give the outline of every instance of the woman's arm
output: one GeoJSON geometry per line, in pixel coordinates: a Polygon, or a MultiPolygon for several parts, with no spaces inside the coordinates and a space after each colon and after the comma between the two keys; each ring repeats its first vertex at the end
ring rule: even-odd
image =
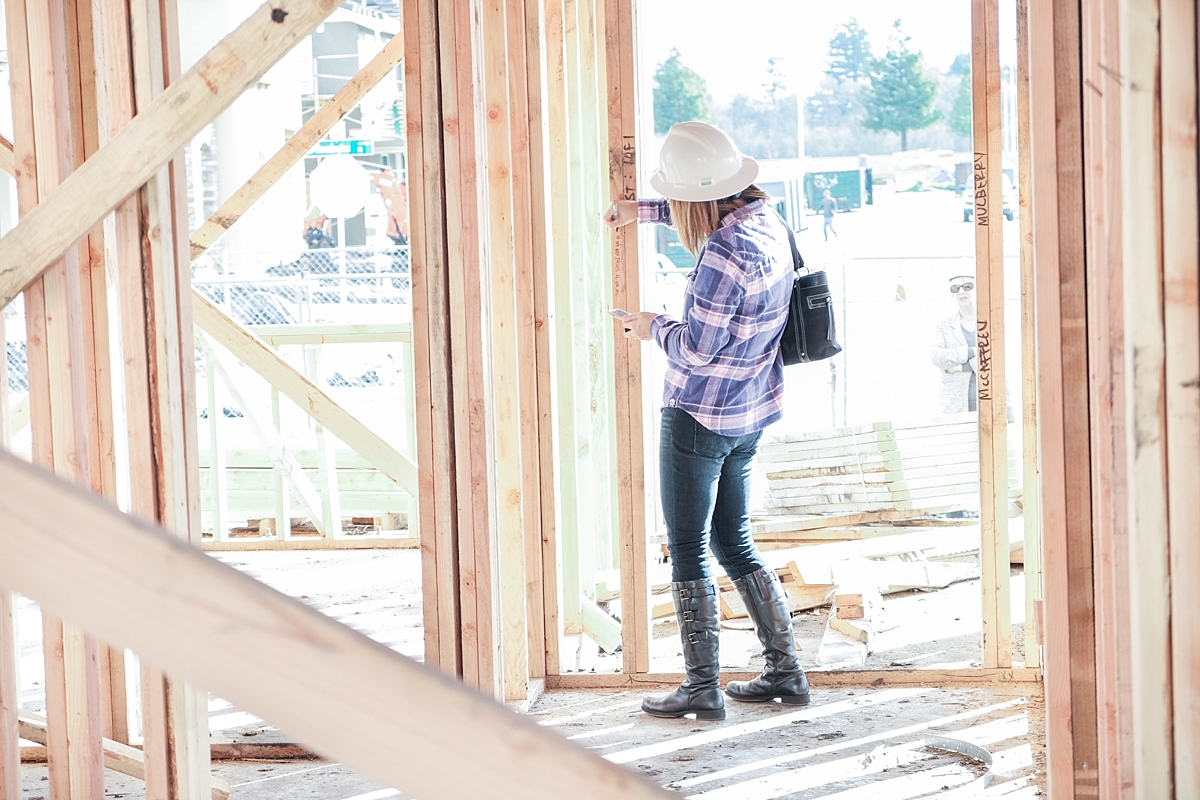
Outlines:
{"type": "Polygon", "coordinates": [[[671,226],[671,220],[669,202],[664,198],[632,201],[623,200],[614,202],[610,208],[603,216],[604,223],[611,228],[618,228],[635,221],[660,224],[671,226]]]}
{"type": "Polygon", "coordinates": [[[692,302],[685,321],[675,320],[667,315],[657,315],[651,326],[651,335],[671,360],[693,366],[708,365],[730,339],[729,322],[742,304],[745,294],[739,260],[733,249],[724,243],[710,240],[698,265],[692,287],[692,302]]]}

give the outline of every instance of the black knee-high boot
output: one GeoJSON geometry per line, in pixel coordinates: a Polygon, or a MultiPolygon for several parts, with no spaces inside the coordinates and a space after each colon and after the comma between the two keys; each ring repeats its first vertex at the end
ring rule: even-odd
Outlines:
{"type": "Polygon", "coordinates": [[[774,570],[764,568],[734,581],[754,624],[759,639],[764,649],[765,667],[761,676],[749,681],[730,681],[725,692],[733,699],[745,702],[761,702],[778,698],[785,704],[804,705],[809,702],[809,686],[805,675],[799,664],[796,652],[791,616],[785,592],[774,570]]]}
{"type": "Polygon", "coordinates": [[[686,679],[680,687],[668,695],[646,698],[642,703],[642,710],[651,715],[663,717],[681,717],[694,712],[698,720],[719,720],[725,718],[724,701],[718,680],[719,670],[718,647],[719,611],[715,585],[709,580],[673,582],[672,591],[683,647],[686,679]]]}

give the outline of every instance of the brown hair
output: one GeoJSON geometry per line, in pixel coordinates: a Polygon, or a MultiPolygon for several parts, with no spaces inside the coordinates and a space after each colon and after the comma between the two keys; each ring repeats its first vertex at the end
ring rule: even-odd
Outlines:
{"type": "Polygon", "coordinates": [[[767,193],[756,185],[752,184],[737,195],[714,201],[693,202],[670,199],[669,203],[672,223],[684,247],[694,255],[698,255],[709,237],[719,226],[721,221],[727,214],[752,202],[770,197],[767,193]]]}

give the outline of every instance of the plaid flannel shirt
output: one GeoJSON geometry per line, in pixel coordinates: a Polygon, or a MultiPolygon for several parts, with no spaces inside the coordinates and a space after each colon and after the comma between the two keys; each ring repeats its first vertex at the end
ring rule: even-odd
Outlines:
{"type": "MultiPolygon", "coordinates": [[[[652,336],[669,358],[662,404],[688,411],[702,426],[725,436],[740,436],[761,430],[783,417],[783,366],[779,345],[788,312],[793,272],[791,253],[783,220],[761,199],[727,214],[701,251],[696,269],[689,275],[682,321],[662,313],[652,322],[652,336]]],[[[639,200],[639,221],[671,225],[669,205],[666,200],[639,200]]]]}

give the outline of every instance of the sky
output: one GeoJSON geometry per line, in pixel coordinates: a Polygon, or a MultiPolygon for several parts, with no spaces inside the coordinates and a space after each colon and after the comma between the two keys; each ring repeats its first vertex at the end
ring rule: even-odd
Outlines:
{"type": "MultiPolygon", "coordinates": [[[[940,71],[947,69],[957,54],[970,51],[970,0],[739,0],[640,0],[636,2],[641,70],[644,78],[652,77],[655,66],[667,58],[672,47],[679,49],[683,63],[699,72],[707,81],[709,92],[719,104],[736,94],[758,95],[766,77],[767,58],[779,57],[793,89],[805,97],[816,90],[825,68],[828,43],[838,27],[853,16],[867,31],[872,48],[879,55],[886,49],[895,19],[901,19],[911,49],[923,51],[928,64],[940,71]]],[[[1001,0],[1002,61],[1015,60],[1015,11],[1011,0],[1001,0]]]]}

